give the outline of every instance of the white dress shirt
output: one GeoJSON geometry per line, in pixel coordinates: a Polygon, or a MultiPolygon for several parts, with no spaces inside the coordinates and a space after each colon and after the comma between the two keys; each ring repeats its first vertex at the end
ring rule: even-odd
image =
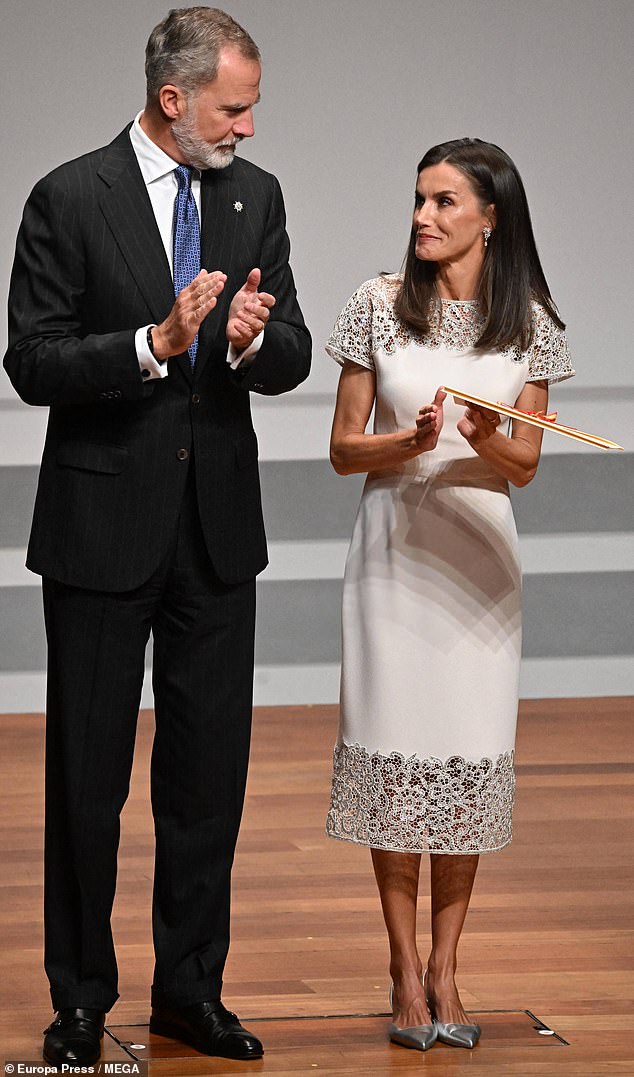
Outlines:
{"type": "MultiPolygon", "coordinates": [[[[172,275],[173,271],[173,228],[174,204],[178,187],[175,170],[179,163],[173,159],[148,137],[141,127],[139,112],[130,130],[130,139],[145,183],[172,275]]],[[[168,377],[168,364],[155,359],[147,345],[147,331],[153,323],[136,330],[135,343],[138,360],[144,379],[168,377]]],[[[227,362],[235,369],[253,358],[259,349],[264,335],[263,330],[247,349],[239,352],[230,344],[228,348],[227,362]]],[[[200,219],[201,181],[199,172],[194,169],[192,175],[192,191],[200,219]]]]}

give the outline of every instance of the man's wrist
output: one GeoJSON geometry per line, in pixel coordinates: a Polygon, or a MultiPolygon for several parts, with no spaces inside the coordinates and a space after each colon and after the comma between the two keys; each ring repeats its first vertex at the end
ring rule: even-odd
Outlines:
{"type": "Polygon", "coordinates": [[[250,367],[262,344],[264,339],[264,328],[251,341],[246,347],[238,348],[235,343],[229,342],[227,362],[235,372],[242,370],[244,372],[250,367]]]}
{"type": "Polygon", "coordinates": [[[156,325],[148,327],[147,338],[148,347],[154,357],[158,362],[163,363],[170,357],[171,353],[164,340],[159,326],[156,325]]]}

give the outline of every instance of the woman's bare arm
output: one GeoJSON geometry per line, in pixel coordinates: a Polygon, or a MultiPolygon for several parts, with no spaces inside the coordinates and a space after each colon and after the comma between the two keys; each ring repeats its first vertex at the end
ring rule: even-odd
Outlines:
{"type": "MultiPolygon", "coordinates": [[[[527,485],[535,475],[540,456],[543,431],[539,428],[513,419],[511,437],[507,436],[497,429],[498,416],[491,422],[492,412],[470,405],[457,425],[459,431],[479,456],[491,464],[495,471],[516,486],[521,487],[527,485]]],[[[545,412],[548,404],[548,384],[545,380],[526,383],[515,404],[518,409],[526,411],[545,412]]]]}
{"type": "Polygon", "coordinates": [[[330,443],[330,459],[335,470],[341,475],[394,469],[423,452],[435,448],[442,425],[443,414],[442,403],[446,394],[438,390],[434,402],[421,408],[411,428],[388,434],[367,434],[365,430],[376,397],[376,379],[374,371],[351,361],[346,361],[341,373],[330,443]]]}

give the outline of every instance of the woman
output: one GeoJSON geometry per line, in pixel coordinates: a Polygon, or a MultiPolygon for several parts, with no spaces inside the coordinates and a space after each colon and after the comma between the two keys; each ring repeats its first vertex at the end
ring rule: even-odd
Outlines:
{"type": "Polygon", "coordinates": [[[481,1029],[468,1021],[455,984],[457,947],[469,902],[480,853],[500,849],[510,841],[514,782],[513,758],[521,644],[521,574],[508,483],[524,487],[535,475],[541,448],[541,429],[521,422],[501,424],[497,412],[458,404],[438,387],[445,384],[488,400],[509,402],[524,411],[547,411],[548,384],[573,375],[562,323],[551,298],[536,249],[525,192],[514,162],[497,146],[475,139],[460,139],[431,148],[419,164],[412,232],[402,275],[384,276],[362,284],[338,318],[326,351],[342,365],[331,442],[331,460],[337,473],[368,472],[348,556],[344,580],[341,727],[335,752],[332,798],[327,827],[329,835],[370,846],[390,944],[393,1018],[389,1036],[396,1043],[426,1051],[437,1040],[472,1049],[481,1029]],[[431,853],[431,949],[424,968],[415,937],[420,853],[431,853]],[[374,406],[374,433],[364,432],[374,406]]]}

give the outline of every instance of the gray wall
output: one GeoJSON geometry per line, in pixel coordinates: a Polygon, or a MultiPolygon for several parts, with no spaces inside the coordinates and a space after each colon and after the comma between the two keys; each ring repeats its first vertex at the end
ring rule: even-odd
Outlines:
{"type": "MultiPolygon", "coordinates": [[[[585,385],[632,385],[629,322],[632,274],[633,201],[631,195],[633,152],[629,129],[632,112],[631,46],[634,29],[634,6],[630,0],[444,0],[235,0],[228,9],[248,27],[263,51],[264,72],[256,135],[243,152],[279,175],[286,197],[296,273],[305,311],[318,343],[323,340],[339,307],[358,282],[385,268],[398,268],[407,240],[416,164],[427,147],[446,138],[474,135],[500,143],[515,159],[527,187],[539,243],[551,285],[566,320],[585,385]]],[[[3,215],[0,224],[0,265],[4,286],[24,196],[34,181],[57,163],[110,140],[144,103],[143,52],[149,30],[166,12],[167,5],[150,0],[63,0],[55,5],[46,0],[4,0],[2,28],[3,117],[5,149],[2,158],[3,215]]],[[[336,375],[320,361],[306,390],[330,389],[336,375]]]]}
{"type": "MultiPolygon", "coordinates": [[[[227,7],[257,39],[265,58],[261,101],[256,113],[256,136],[240,150],[279,176],[285,193],[298,290],[315,342],[314,371],[307,383],[285,401],[255,401],[273,565],[260,584],[257,695],[261,702],[317,701],[336,697],[339,579],[359,483],[334,477],[325,460],[337,372],[321,349],[337,311],[360,280],[399,266],[408,235],[416,163],[428,145],[454,136],[475,135],[500,143],[517,162],[527,188],[539,245],[549,282],[568,326],[578,377],[554,395],[566,421],[612,437],[629,449],[625,456],[579,451],[548,434],[540,477],[515,500],[526,568],[526,660],[523,686],[526,695],[634,692],[632,628],[627,598],[632,572],[632,406],[634,395],[631,355],[632,220],[631,62],[634,16],[632,0],[449,0],[441,5],[415,0],[236,0],[227,7]]],[[[5,292],[22,205],[31,185],[52,166],[111,139],[143,104],[143,48],[149,31],[168,9],[153,0],[59,3],[4,1],[1,67],[4,93],[3,213],[0,220],[0,285],[5,292]]],[[[37,589],[21,567],[46,415],[20,405],[3,373],[0,377],[0,710],[41,707],[44,651],[37,589]]]]}

